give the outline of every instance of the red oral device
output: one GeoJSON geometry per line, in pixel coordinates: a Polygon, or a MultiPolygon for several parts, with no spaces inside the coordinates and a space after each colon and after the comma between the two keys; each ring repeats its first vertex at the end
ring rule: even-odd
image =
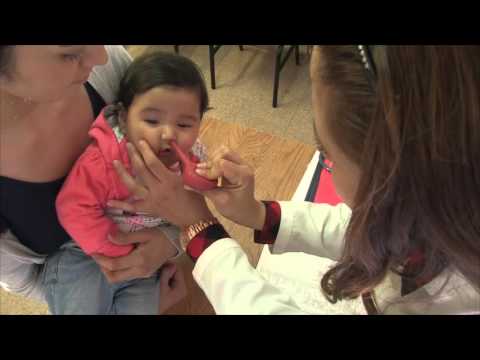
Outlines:
{"type": "Polygon", "coordinates": [[[182,171],[182,176],[184,184],[196,190],[202,191],[209,190],[213,189],[217,187],[217,182],[214,180],[209,180],[199,175],[195,172],[196,164],[200,162],[193,154],[191,155],[184,153],[177,144],[173,141],[171,141],[170,144],[172,148],[175,152],[181,163],[182,171]]]}

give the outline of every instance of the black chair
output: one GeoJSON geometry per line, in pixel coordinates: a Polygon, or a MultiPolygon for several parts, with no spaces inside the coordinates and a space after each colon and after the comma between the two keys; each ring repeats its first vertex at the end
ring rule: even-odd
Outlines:
{"type": "MultiPolygon", "coordinates": [[[[274,73],[273,98],[272,105],[275,109],[278,104],[278,94],[280,74],[286,62],[290,56],[293,51],[295,51],[296,64],[299,65],[300,63],[299,45],[291,45],[284,54],[285,49],[285,45],[278,45],[277,49],[274,73]]],[[[216,53],[222,45],[209,45],[210,68],[211,78],[211,84],[213,90],[216,86],[215,79],[215,57],[214,59],[216,53]]],[[[240,45],[240,50],[243,50],[243,46],[240,45]]]]}
{"type": "MultiPolygon", "coordinates": [[[[216,89],[215,74],[215,55],[222,45],[209,45],[209,50],[210,70],[211,85],[212,89],[216,89]]],[[[177,54],[179,53],[179,45],[174,45],[174,49],[177,54]]],[[[243,46],[239,45],[240,50],[243,51],[243,46]]]]}
{"type": "MultiPolygon", "coordinates": [[[[222,45],[209,45],[209,53],[210,65],[211,85],[212,89],[216,89],[215,74],[215,55],[222,45]]],[[[244,50],[242,45],[239,45],[240,50],[242,51],[244,50]]]]}
{"type": "Polygon", "coordinates": [[[283,53],[285,49],[285,45],[279,45],[277,48],[277,52],[276,57],[274,75],[273,100],[272,106],[276,109],[277,105],[278,93],[280,73],[283,67],[293,51],[295,51],[295,55],[296,65],[300,65],[299,45],[291,45],[286,52],[284,57],[282,58],[283,53]]]}
{"type": "MultiPolygon", "coordinates": [[[[284,53],[286,45],[278,45],[276,53],[276,58],[275,63],[274,74],[273,97],[272,105],[275,109],[278,104],[278,94],[280,74],[285,64],[288,60],[292,52],[295,51],[295,55],[296,65],[300,65],[299,45],[290,45],[288,49],[284,53]]],[[[210,74],[211,80],[211,85],[212,89],[216,89],[215,70],[215,55],[218,51],[223,45],[209,45],[210,74]]],[[[179,51],[179,45],[174,45],[175,52],[178,53],[179,51]]],[[[243,51],[243,46],[239,45],[240,50],[243,51]]]]}

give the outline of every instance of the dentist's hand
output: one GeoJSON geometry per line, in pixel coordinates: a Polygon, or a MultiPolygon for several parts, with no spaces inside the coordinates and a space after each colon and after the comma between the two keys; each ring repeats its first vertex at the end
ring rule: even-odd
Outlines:
{"type": "Polygon", "coordinates": [[[223,179],[223,183],[221,187],[206,191],[200,193],[209,198],[216,208],[222,215],[238,224],[246,226],[255,229],[262,230],[265,219],[265,207],[263,203],[255,199],[254,194],[254,170],[236,153],[227,147],[223,146],[214,152],[210,160],[197,165],[197,173],[209,179],[217,179],[220,175],[223,179]]]}
{"type": "Polygon", "coordinates": [[[163,218],[176,225],[182,227],[196,223],[201,220],[211,219],[213,216],[206,204],[204,197],[193,192],[185,190],[181,177],[168,170],[151,149],[145,141],[141,141],[137,150],[130,143],[127,146],[133,170],[141,180],[137,181],[131,177],[120,162],[115,161],[114,166],[119,176],[131,193],[142,200],[132,203],[117,201],[110,201],[107,205],[132,212],[145,212],[163,218]]]}
{"type": "Polygon", "coordinates": [[[168,260],[176,256],[177,250],[171,243],[162,231],[156,228],[149,228],[130,233],[125,233],[118,231],[112,242],[120,245],[131,244],[136,244],[136,247],[129,255],[113,258],[98,254],[91,255],[100,266],[109,283],[115,283],[140,278],[147,278],[151,276],[168,260]]]}

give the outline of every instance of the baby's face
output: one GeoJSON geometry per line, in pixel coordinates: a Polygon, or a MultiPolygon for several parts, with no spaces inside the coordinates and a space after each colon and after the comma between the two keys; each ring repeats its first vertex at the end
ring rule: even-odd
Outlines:
{"type": "Polygon", "coordinates": [[[174,139],[185,153],[190,151],[198,136],[200,125],[200,102],[198,94],[193,90],[171,87],[157,87],[135,97],[128,110],[126,122],[122,126],[128,140],[138,147],[139,140],[145,140],[165,165],[170,166],[178,160],[170,147],[169,142],[174,139]]]}

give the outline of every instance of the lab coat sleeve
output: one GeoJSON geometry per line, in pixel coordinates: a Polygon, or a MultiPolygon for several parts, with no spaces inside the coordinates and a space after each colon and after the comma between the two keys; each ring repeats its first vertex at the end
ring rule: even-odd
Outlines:
{"type": "MultiPolygon", "coordinates": [[[[296,302],[289,296],[267,282],[262,276],[249,262],[247,256],[241,247],[235,240],[226,237],[215,241],[205,248],[201,254],[196,260],[193,276],[208,298],[217,314],[300,314],[304,313],[296,302]]],[[[342,204],[335,206],[305,202],[279,202],[281,210],[281,217],[279,229],[272,248],[274,255],[286,252],[303,252],[338,260],[342,252],[344,235],[350,216],[350,210],[346,205],[342,204]]]]}
{"type": "Polygon", "coordinates": [[[275,314],[279,315],[294,314],[305,314],[291,297],[268,283],[250,264],[246,254],[237,242],[229,238],[225,238],[216,241],[207,248],[198,259],[193,271],[194,278],[206,295],[217,314],[275,314]]]}
{"type": "Polygon", "coordinates": [[[351,211],[348,206],[342,203],[335,206],[306,202],[283,201],[279,202],[281,209],[281,220],[279,230],[274,243],[270,249],[273,254],[279,254],[287,252],[303,252],[312,255],[328,258],[332,260],[338,260],[342,253],[344,245],[344,237],[351,215],[351,211]]]}

